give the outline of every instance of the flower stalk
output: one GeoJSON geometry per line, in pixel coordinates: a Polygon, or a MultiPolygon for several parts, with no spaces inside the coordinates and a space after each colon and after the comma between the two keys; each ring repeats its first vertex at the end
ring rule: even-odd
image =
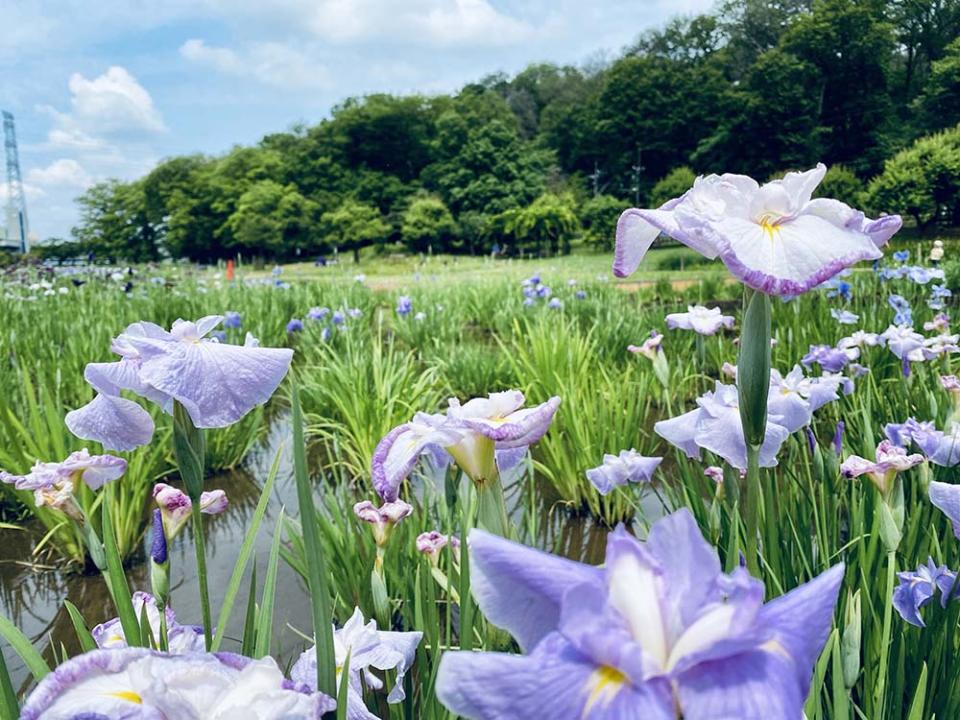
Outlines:
{"type": "Polygon", "coordinates": [[[195,547],[202,619],[206,647],[209,651],[212,640],[212,629],[211,612],[208,587],[203,526],[200,502],[203,488],[204,474],[205,440],[203,430],[195,426],[187,410],[179,401],[174,401],[174,431],[173,435],[174,453],[177,464],[191,502],[191,518],[195,547]]]}
{"type": "Polygon", "coordinates": [[[771,303],[768,295],[746,288],[744,298],[744,312],[738,362],[737,384],[738,390],[739,411],[747,452],[746,501],[744,522],[746,530],[746,555],[748,567],[753,574],[759,575],[758,540],[760,501],[760,476],[759,453],[766,434],[767,408],[770,380],[771,357],[770,344],[772,332],[771,327],[771,303]]]}

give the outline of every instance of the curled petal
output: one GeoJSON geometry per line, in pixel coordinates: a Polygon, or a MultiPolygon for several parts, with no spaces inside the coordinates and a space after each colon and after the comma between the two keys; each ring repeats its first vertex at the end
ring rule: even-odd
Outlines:
{"type": "Polygon", "coordinates": [[[149,443],[154,431],[154,423],[152,417],[138,404],[124,398],[98,394],[90,403],[65,415],[65,423],[72,433],[78,437],[99,442],[106,448],[118,451],[128,451],[149,443]]]}
{"type": "Polygon", "coordinates": [[[201,494],[200,501],[200,511],[205,514],[212,515],[220,514],[226,510],[228,506],[228,499],[226,493],[221,489],[217,489],[210,491],[206,491],[201,494]]]}

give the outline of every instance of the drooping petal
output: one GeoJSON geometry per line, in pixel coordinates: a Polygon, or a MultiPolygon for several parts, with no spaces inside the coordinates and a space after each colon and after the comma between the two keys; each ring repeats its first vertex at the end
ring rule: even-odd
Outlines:
{"type": "Polygon", "coordinates": [[[616,488],[625,485],[629,482],[649,482],[652,478],[653,473],[661,462],[663,458],[645,457],[632,449],[622,451],[618,456],[605,454],[603,464],[586,472],[586,477],[597,489],[601,494],[606,495],[616,488]]]}
{"type": "Polygon", "coordinates": [[[960,485],[931,481],[928,492],[932,504],[943,512],[951,522],[955,535],[960,539],[960,485]]]}
{"type": "Polygon", "coordinates": [[[654,431],[662,437],[685,453],[688,458],[699,459],[701,455],[700,446],[696,443],[697,424],[702,410],[698,408],[682,415],[655,423],[654,431]]]}
{"type": "Polygon", "coordinates": [[[494,624],[507,630],[515,638],[522,649],[529,651],[540,639],[557,628],[563,595],[567,588],[586,582],[602,582],[602,571],[597,568],[545,553],[501,538],[478,529],[470,531],[468,542],[471,565],[471,590],[485,616],[494,624]]]}
{"type": "Polygon", "coordinates": [[[413,469],[422,454],[431,449],[438,449],[454,444],[460,440],[462,434],[448,424],[443,416],[418,413],[411,422],[399,426],[390,431],[378,444],[374,452],[371,464],[371,474],[374,487],[383,499],[391,502],[397,499],[400,486],[413,469]]]}
{"type": "Polygon", "coordinates": [[[153,436],[154,422],[149,413],[136,403],[124,398],[98,394],[89,404],[68,413],[64,419],[66,426],[76,437],[99,442],[106,448],[118,451],[128,451],[148,443],[153,436]]]}
{"type": "Polygon", "coordinates": [[[438,698],[450,710],[469,720],[517,720],[521,718],[567,718],[581,720],[675,720],[668,684],[664,681],[637,686],[629,684],[618,670],[593,666],[557,633],[544,639],[530,655],[521,656],[498,653],[447,652],[441,659],[436,688],[438,698]]]}
{"type": "Polygon", "coordinates": [[[242,347],[223,343],[198,341],[152,342],[138,346],[143,357],[139,375],[141,380],[171,396],[184,406],[197,428],[225,427],[238,421],[256,406],[265,403],[273,394],[288,371],[293,351],[288,349],[242,347]]]}
{"type": "Polygon", "coordinates": [[[121,458],[109,455],[91,455],[88,450],[85,448],[73,453],[60,464],[60,471],[68,475],[79,472],[82,480],[94,491],[98,489],[108,482],[116,480],[124,474],[127,468],[127,461],[121,458]]]}

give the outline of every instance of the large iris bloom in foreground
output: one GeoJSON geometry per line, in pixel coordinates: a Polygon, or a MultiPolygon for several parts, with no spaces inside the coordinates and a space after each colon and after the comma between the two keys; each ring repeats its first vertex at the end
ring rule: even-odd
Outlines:
{"type": "Polygon", "coordinates": [[[605,563],[602,569],[566,560],[474,530],[470,536],[472,587],[478,602],[490,621],[510,631],[526,654],[449,652],[442,659],[437,684],[437,696],[451,710],[473,720],[509,720],[540,717],[603,720],[800,720],[814,666],[829,633],[844,567],[840,564],[782,597],[763,604],[764,586],[741,568],[726,576],[714,549],[705,542],[690,512],[681,510],[655,523],[646,542],[638,541],[621,528],[609,535],[605,563]]]}
{"type": "Polygon", "coordinates": [[[292,349],[259,348],[255,340],[242,346],[221,343],[206,337],[223,320],[223,316],[207,316],[195,322],[176,320],[169,332],[150,322],[133,323],[112,342],[111,349],[122,359],[111,363],[91,363],[86,366],[85,379],[99,393],[89,404],[66,415],[65,423],[77,437],[96,441],[113,450],[130,450],[150,441],[154,428],[153,420],[142,407],[120,395],[124,389],[158,404],[166,412],[170,413],[176,400],[187,410],[194,425],[199,428],[225,427],[238,421],[251,410],[269,399],[287,373],[292,357],[292,349]]]}
{"type": "Polygon", "coordinates": [[[797,295],[807,291],[859,261],[881,258],[880,249],[903,225],[899,216],[894,215],[872,220],[838,200],[811,197],[823,178],[827,168],[821,163],[814,169],[800,173],[794,172],[762,186],[748,176],[729,174],[698,177],[692,189],[656,209],[629,209],[622,214],[618,223],[613,271],[619,278],[632,274],[657,236],[662,232],[711,259],[719,257],[734,276],[750,287],[772,295],[797,295]]]}
{"type": "Polygon", "coordinates": [[[180,718],[219,720],[270,720],[317,719],[335,707],[335,701],[322,693],[312,692],[285,679],[274,660],[268,657],[256,660],[227,653],[166,654],[141,648],[94,650],[65,662],[42,680],[23,707],[21,720],[154,720],[180,718]]]}

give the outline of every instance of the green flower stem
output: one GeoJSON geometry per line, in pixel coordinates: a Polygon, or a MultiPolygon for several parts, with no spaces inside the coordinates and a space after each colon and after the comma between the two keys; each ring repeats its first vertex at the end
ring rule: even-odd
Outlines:
{"type": "Polygon", "coordinates": [[[760,483],[759,452],[765,438],[767,417],[767,401],[769,389],[771,360],[771,303],[768,295],[745,288],[737,378],[739,412],[747,454],[746,500],[744,525],[747,535],[745,539],[747,564],[752,574],[759,577],[758,540],[760,501],[760,483]]]}
{"type": "Polygon", "coordinates": [[[746,515],[745,522],[745,551],[747,566],[752,576],[759,577],[760,569],[758,546],[760,491],[759,446],[747,445],[746,501],[745,510],[746,515]]]}
{"type": "Polygon", "coordinates": [[[211,612],[208,588],[207,572],[205,556],[205,547],[203,523],[199,500],[192,502],[191,517],[193,529],[201,607],[202,621],[204,630],[205,646],[209,652],[212,641],[212,633],[211,612]]]}
{"type": "Polygon", "coordinates": [[[888,669],[891,630],[892,626],[892,601],[896,576],[896,553],[894,549],[887,552],[887,580],[884,598],[884,612],[881,645],[881,650],[876,693],[876,710],[873,716],[879,718],[884,717],[885,704],[886,684],[888,669]]]}

